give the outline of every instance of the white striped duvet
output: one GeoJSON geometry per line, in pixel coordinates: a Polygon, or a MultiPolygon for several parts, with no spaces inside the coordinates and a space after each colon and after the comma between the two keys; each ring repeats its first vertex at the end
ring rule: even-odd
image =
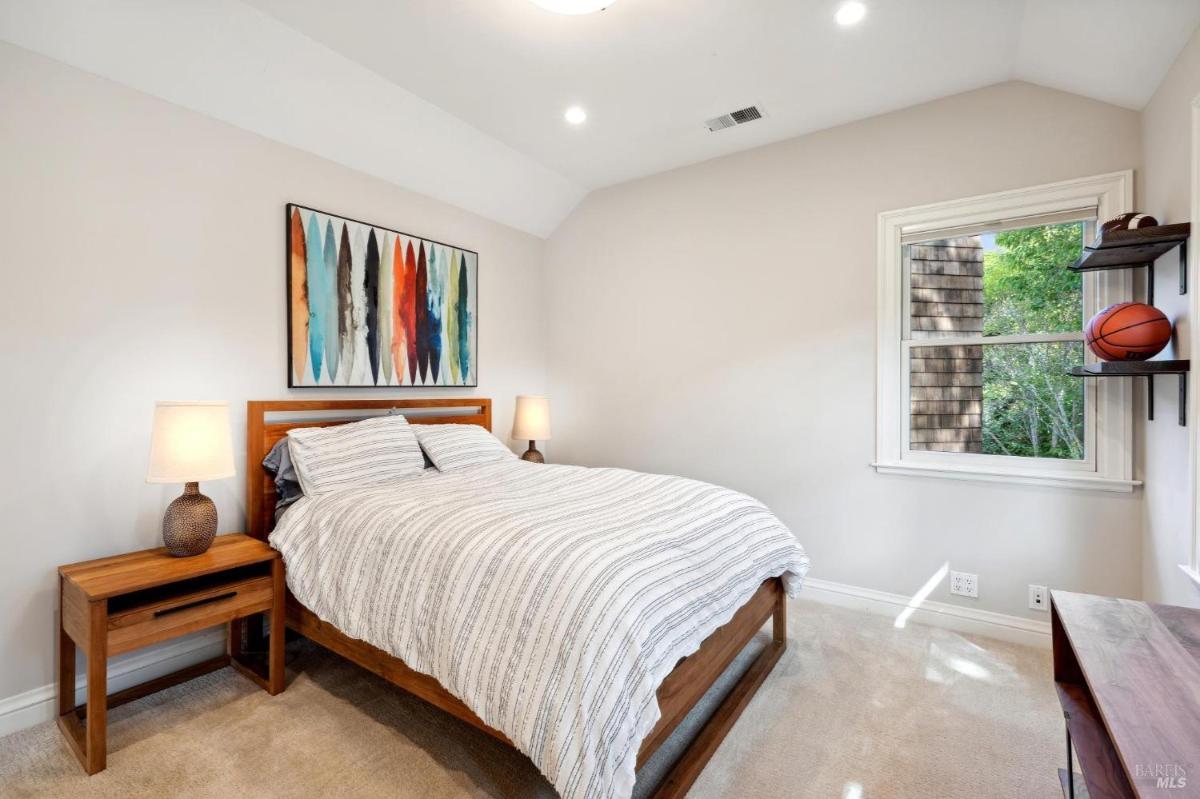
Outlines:
{"type": "Polygon", "coordinates": [[[660,717],[655,692],[667,673],[746,602],[765,578],[782,575],[789,595],[796,594],[809,561],[791,533],[760,502],[742,494],[698,481],[619,470],[536,464],[509,459],[446,473],[431,472],[385,485],[339,491],[296,502],[269,540],[283,553],[291,592],[321,619],[402,659],[410,667],[431,675],[489,725],[507,734],[567,799],[626,799],[633,789],[636,756],[642,740],[660,717]]]}

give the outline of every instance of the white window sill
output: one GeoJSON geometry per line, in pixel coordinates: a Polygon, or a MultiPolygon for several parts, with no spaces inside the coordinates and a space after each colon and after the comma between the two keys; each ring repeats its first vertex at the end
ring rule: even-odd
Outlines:
{"type": "Polygon", "coordinates": [[[1200,572],[1192,568],[1185,564],[1180,564],[1179,567],[1184,573],[1194,584],[1197,589],[1200,589],[1200,572]]]}
{"type": "Polygon", "coordinates": [[[1143,482],[1136,480],[1125,480],[1099,477],[1093,474],[1048,473],[1033,471],[969,468],[894,462],[878,462],[870,464],[880,474],[903,475],[962,480],[1045,486],[1101,491],[1129,493],[1143,482]]]}

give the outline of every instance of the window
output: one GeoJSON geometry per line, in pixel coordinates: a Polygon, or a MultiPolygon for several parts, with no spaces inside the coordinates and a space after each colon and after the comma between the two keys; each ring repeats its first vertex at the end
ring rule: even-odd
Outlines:
{"type": "Polygon", "coordinates": [[[1001,231],[990,230],[948,238],[924,239],[903,245],[903,262],[908,283],[905,346],[908,352],[909,446],[911,450],[1084,460],[1086,455],[1085,386],[1066,371],[1083,362],[1083,276],[1062,267],[1080,257],[1085,239],[1094,231],[1094,211],[1088,210],[1079,221],[1042,224],[1001,231]]]}
{"type": "Polygon", "coordinates": [[[1128,172],[881,214],[879,234],[878,471],[1120,490],[1131,490],[1129,381],[1084,379],[1068,376],[1069,368],[1093,359],[1083,343],[1082,325],[1100,308],[1129,297],[1130,279],[1126,272],[1074,273],[1067,269],[1094,235],[1096,220],[1117,215],[1129,207],[1132,176],[1128,172]]]}

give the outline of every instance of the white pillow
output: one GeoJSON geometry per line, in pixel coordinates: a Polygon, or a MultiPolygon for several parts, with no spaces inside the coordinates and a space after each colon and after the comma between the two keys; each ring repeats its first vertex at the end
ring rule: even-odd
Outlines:
{"type": "Polygon", "coordinates": [[[418,424],[413,426],[421,447],[429,458],[440,471],[450,471],[465,467],[508,459],[516,459],[516,455],[485,428],[469,424],[453,424],[431,425],[418,424]]]}
{"type": "Polygon", "coordinates": [[[399,415],[378,417],[331,427],[297,428],[288,432],[289,451],[303,494],[311,496],[343,488],[375,485],[424,472],[424,461],[418,441],[406,419],[399,415]]]}

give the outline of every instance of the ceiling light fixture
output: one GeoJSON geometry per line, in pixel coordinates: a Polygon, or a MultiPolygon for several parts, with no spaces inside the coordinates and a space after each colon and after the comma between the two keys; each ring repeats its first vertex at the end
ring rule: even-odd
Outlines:
{"type": "Polygon", "coordinates": [[[586,121],[587,117],[586,111],[581,106],[571,106],[564,112],[564,117],[567,122],[572,125],[579,125],[586,121]]]}
{"type": "Polygon", "coordinates": [[[546,10],[554,13],[570,15],[581,15],[603,10],[617,0],[531,0],[534,4],[546,10]]]}
{"type": "Polygon", "coordinates": [[[844,2],[838,9],[835,16],[837,23],[842,26],[850,26],[859,23],[865,16],[867,12],[866,6],[861,2],[854,0],[848,2],[844,2]]]}

